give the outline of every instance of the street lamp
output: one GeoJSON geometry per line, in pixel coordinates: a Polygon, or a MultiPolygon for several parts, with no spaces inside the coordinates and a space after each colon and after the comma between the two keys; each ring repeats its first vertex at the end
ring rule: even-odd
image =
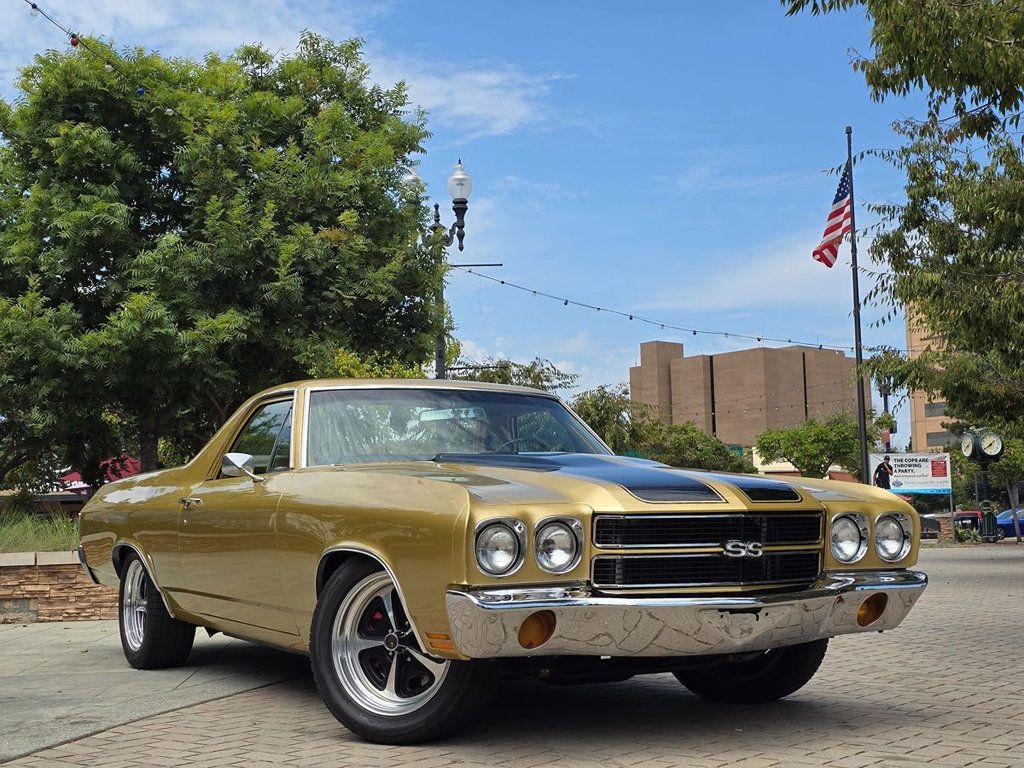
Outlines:
{"type": "Polygon", "coordinates": [[[434,218],[431,227],[431,245],[437,249],[436,257],[441,273],[436,298],[439,316],[438,320],[439,326],[435,342],[435,378],[442,379],[447,378],[446,356],[445,302],[444,295],[445,250],[457,239],[460,252],[464,249],[465,225],[465,215],[468,209],[468,201],[472,188],[471,178],[466,172],[460,159],[448,181],[448,191],[452,198],[452,205],[456,220],[448,229],[441,222],[438,203],[434,205],[434,218]]]}

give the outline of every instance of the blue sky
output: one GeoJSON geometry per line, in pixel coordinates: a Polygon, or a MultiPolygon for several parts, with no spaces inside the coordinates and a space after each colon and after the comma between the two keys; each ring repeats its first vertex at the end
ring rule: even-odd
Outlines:
{"type": "MultiPolygon", "coordinates": [[[[202,56],[209,48],[227,52],[244,42],[261,41],[274,52],[291,50],[301,29],[364,38],[374,77],[385,83],[405,78],[414,100],[428,110],[432,135],[418,172],[450,221],[445,179],[460,156],[475,183],[467,219],[466,249],[455,262],[504,262],[492,274],[559,295],[683,325],[841,345],[853,344],[848,246],[832,271],[810,260],[838,181],[822,172],[845,159],[844,125],[854,125],[855,149],[895,146],[891,121],[920,112],[919,100],[874,103],[850,62],[852,50],[869,51],[869,26],[861,14],[788,18],[773,0],[702,3],[667,0],[629,3],[588,0],[455,3],[264,0],[172,3],[149,0],[55,0],[39,4],[76,30],[174,55],[202,56]]],[[[447,294],[468,356],[545,357],[580,375],[582,387],[626,381],[642,341],[658,338],[683,342],[689,355],[748,347],[738,339],[677,333],[531,296],[455,271],[447,294]]],[[[31,16],[22,0],[0,0],[0,94],[12,98],[15,69],[39,50],[67,45],[55,28],[31,16]]],[[[899,200],[900,175],[875,159],[857,166],[857,203],[899,200]]],[[[865,343],[905,346],[902,323],[872,328],[882,310],[865,311],[865,343]]],[[[900,443],[909,436],[904,415],[900,443]]],[[[871,222],[863,207],[858,224],[871,222]]]]}

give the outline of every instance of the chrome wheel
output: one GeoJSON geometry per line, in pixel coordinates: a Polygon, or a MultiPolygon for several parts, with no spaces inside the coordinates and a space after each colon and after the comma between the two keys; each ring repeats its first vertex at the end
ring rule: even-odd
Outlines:
{"type": "Polygon", "coordinates": [[[124,576],[124,583],[121,608],[124,637],[127,644],[132,651],[139,652],[145,637],[148,588],[146,574],[144,569],[139,560],[133,559],[129,564],[124,576]]]}
{"type": "Polygon", "coordinates": [[[357,583],[343,599],[334,618],[331,639],[334,670],[346,694],[361,707],[378,715],[393,716],[408,714],[420,708],[438,692],[449,669],[450,662],[436,660],[426,655],[417,643],[393,583],[387,573],[380,572],[369,575],[357,583]]]}

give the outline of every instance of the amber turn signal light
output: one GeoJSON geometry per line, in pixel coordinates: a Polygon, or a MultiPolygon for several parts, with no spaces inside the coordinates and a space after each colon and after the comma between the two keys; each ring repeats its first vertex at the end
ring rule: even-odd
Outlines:
{"type": "Polygon", "coordinates": [[[868,597],[860,606],[857,613],[857,622],[860,626],[865,627],[869,626],[877,621],[881,616],[886,608],[888,599],[885,593],[879,592],[868,597]]]}
{"type": "Polygon", "coordinates": [[[518,634],[518,640],[521,646],[526,649],[531,649],[539,647],[550,639],[554,632],[556,621],[554,613],[549,610],[543,610],[531,614],[522,622],[518,634]]]}

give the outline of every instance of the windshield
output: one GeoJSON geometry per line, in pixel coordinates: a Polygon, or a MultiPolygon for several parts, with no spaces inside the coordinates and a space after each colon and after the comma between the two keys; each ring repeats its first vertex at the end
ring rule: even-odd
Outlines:
{"type": "Polygon", "coordinates": [[[307,436],[307,466],[404,460],[431,460],[443,454],[483,454],[608,453],[604,446],[557,400],[545,396],[484,391],[404,388],[388,389],[354,388],[312,391],[309,396],[307,436]]]}

